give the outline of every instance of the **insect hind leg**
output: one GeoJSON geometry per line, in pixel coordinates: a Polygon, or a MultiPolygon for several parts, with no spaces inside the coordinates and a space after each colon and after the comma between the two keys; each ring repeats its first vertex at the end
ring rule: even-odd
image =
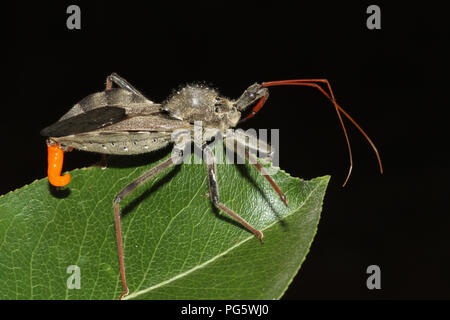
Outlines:
{"type": "Polygon", "coordinates": [[[149,170],[129,184],[122,189],[115,197],[113,203],[115,219],[116,234],[119,258],[121,276],[123,288],[122,294],[120,295],[119,300],[121,299],[129,293],[129,290],[126,281],[125,265],[124,261],[123,248],[121,226],[121,217],[119,204],[123,199],[141,185],[148,181],[150,179],[166,169],[178,163],[178,157],[181,157],[181,155],[176,155],[171,157],[154,167],[149,170]]]}

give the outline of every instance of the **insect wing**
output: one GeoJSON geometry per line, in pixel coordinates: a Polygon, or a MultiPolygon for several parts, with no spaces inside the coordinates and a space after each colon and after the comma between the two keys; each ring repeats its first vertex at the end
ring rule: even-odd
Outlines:
{"type": "Polygon", "coordinates": [[[47,137],[59,137],[71,135],[88,132],[112,125],[126,118],[126,109],[119,107],[104,107],[100,108],[97,108],[70,118],[59,121],[41,131],[40,134],[47,137]]]}

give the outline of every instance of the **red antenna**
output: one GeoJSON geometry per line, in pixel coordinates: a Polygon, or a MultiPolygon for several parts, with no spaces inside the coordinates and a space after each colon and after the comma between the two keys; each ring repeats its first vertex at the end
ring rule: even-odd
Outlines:
{"type": "MultiPolygon", "coordinates": [[[[370,144],[376,155],[381,173],[383,173],[383,169],[381,159],[378,151],[375,145],[366,133],[352,117],[341,107],[337,103],[328,80],[324,79],[297,79],[293,80],[287,80],[266,82],[262,83],[263,87],[290,85],[308,86],[316,88],[332,102],[336,111],[346,139],[349,156],[350,165],[347,176],[343,185],[344,187],[349,179],[353,168],[352,151],[346,128],[342,119],[341,112],[345,115],[362,134],[370,144]],[[317,83],[324,83],[328,86],[329,93],[328,93],[317,83]]],[[[243,121],[250,119],[259,111],[267,100],[267,96],[263,96],[255,106],[252,111],[243,121]]]]}

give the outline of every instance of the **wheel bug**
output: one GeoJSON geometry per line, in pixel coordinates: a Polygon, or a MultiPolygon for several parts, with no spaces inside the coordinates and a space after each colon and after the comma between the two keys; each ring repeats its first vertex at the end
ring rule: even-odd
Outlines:
{"type": "MultiPolygon", "coordinates": [[[[344,186],[349,179],[353,165],[351,147],[341,113],[350,120],[369,142],[375,153],[382,173],[382,163],[375,145],[363,130],[349,114],[337,104],[329,82],[324,79],[291,80],[267,82],[260,84],[256,83],[247,88],[237,100],[231,100],[221,96],[214,89],[197,85],[184,87],[163,103],[157,104],[148,99],[124,79],[114,73],[107,77],[105,91],[95,93],[88,96],[76,104],[54,124],[42,130],[40,134],[47,137],[48,153],[48,181],[55,186],[63,186],[69,183],[71,177],[67,174],[61,177],[64,151],[75,149],[105,154],[128,155],[150,152],[175,143],[173,156],[152,168],[122,189],[113,200],[118,251],[123,291],[119,299],[128,294],[124,263],[119,203],[128,195],[151,178],[179,162],[183,155],[184,148],[193,142],[190,135],[180,135],[175,142],[171,140],[171,133],[181,129],[192,132],[194,121],[202,120],[207,130],[213,128],[223,134],[225,147],[241,151],[240,157],[245,158],[260,171],[278,194],[282,202],[287,205],[286,197],[277,185],[248,151],[249,147],[245,140],[236,135],[226,136],[226,130],[253,117],[264,105],[269,95],[268,87],[286,85],[310,86],[317,89],[331,101],[336,111],[346,139],[350,162],[350,166],[344,186]],[[249,114],[241,120],[241,112],[254,105],[249,114]],[[322,88],[321,83],[326,85],[328,92],[322,88]],[[235,145],[242,147],[234,149],[235,145]]],[[[209,183],[209,197],[215,206],[235,219],[258,238],[262,242],[263,234],[226,206],[220,201],[216,174],[216,167],[213,152],[207,142],[213,137],[206,135],[201,142],[207,166],[207,175],[209,183]]]]}

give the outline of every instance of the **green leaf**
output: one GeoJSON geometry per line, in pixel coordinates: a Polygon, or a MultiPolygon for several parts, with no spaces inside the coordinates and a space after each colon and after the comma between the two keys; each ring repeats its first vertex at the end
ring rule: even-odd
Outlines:
{"type": "MultiPolygon", "coordinates": [[[[264,242],[262,246],[254,236],[224,213],[215,209],[206,195],[208,191],[205,164],[185,164],[169,169],[140,187],[120,204],[123,216],[122,224],[127,281],[130,291],[129,299],[277,299],[282,296],[303,262],[316,232],[323,200],[329,177],[317,178],[307,182],[293,177],[280,170],[272,177],[287,197],[289,206],[285,207],[277,194],[263,176],[251,165],[219,164],[217,168],[220,194],[222,202],[264,233],[264,242]]],[[[144,172],[155,165],[155,154],[136,157],[113,157],[108,160],[108,169],[93,167],[71,171],[72,180],[65,190],[57,190],[49,186],[47,178],[39,180],[0,197],[0,299],[117,299],[122,291],[117,250],[112,202],[115,194],[144,172]],[[71,265],[79,266],[81,289],[69,289],[67,283],[73,283],[71,265]]]]}

